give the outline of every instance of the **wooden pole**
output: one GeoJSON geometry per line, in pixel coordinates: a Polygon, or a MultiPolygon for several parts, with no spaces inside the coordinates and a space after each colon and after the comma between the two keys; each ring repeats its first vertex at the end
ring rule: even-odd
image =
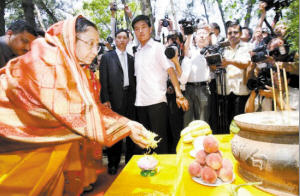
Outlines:
{"type": "Polygon", "coordinates": [[[274,111],[277,111],[276,98],[275,90],[274,86],[273,71],[274,70],[270,69],[270,73],[271,77],[272,87],[273,99],[274,111]]]}
{"type": "Polygon", "coordinates": [[[277,65],[277,71],[279,87],[279,91],[280,105],[280,109],[283,110],[283,102],[282,87],[281,78],[279,65],[277,63],[276,67],[277,65]]]}
{"type": "Polygon", "coordinates": [[[286,71],[284,67],[283,69],[284,81],[286,96],[286,103],[288,109],[289,107],[289,94],[287,80],[286,71]]]}

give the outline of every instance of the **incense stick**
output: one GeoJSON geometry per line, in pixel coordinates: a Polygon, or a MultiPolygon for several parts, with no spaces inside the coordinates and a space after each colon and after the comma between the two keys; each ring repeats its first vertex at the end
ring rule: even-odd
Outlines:
{"type": "Polygon", "coordinates": [[[273,72],[272,68],[270,68],[270,72],[272,85],[273,98],[274,110],[275,111],[277,111],[276,101],[275,90],[274,85],[273,72]]]}
{"type": "Polygon", "coordinates": [[[286,71],[284,67],[283,69],[284,81],[286,96],[286,103],[288,109],[289,107],[289,94],[287,80],[286,71]]]}
{"type": "Polygon", "coordinates": [[[279,87],[279,91],[280,105],[280,109],[283,110],[283,100],[282,91],[281,78],[279,65],[278,64],[276,65],[277,67],[278,81],[279,85],[278,83],[279,87]]]}

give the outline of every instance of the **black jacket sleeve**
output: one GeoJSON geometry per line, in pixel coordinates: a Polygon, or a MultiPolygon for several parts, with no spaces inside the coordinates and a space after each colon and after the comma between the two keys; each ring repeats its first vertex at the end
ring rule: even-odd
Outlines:
{"type": "Polygon", "coordinates": [[[102,103],[104,103],[111,100],[109,99],[108,84],[108,65],[108,60],[107,55],[103,55],[101,59],[100,66],[100,82],[101,86],[100,97],[102,103]]]}

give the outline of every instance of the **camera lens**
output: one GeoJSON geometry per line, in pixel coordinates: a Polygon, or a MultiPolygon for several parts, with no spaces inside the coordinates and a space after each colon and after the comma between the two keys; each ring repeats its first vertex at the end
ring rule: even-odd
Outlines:
{"type": "Polygon", "coordinates": [[[106,40],[108,43],[112,44],[113,42],[113,38],[110,36],[108,36],[106,40]]]}
{"type": "Polygon", "coordinates": [[[164,27],[168,27],[169,26],[169,22],[165,19],[163,19],[162,26],[164,27]]]}
{"type": "Polygon", "coordinates": [[[256,79],[252,78],[250,78],[247,83],[247,86],[249,90],[254,90],[258,87],[258,83],[256,79]]]}
{"type": "Polygon", "coordinates": [[[172,59],[175,55],[177,50],[177,47],[175,46],[168,46],[165,50],[165,54],[168,59],[172,59]]]}

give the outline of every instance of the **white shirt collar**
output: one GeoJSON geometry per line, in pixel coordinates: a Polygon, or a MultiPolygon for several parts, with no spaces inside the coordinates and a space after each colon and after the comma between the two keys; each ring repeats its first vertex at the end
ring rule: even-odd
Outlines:
{"type": "Polygon", "coordinates": [[[127,50],[123,51],[119,50],[116,46],[116,52],[119,57],[123,52],[127,53],[126,52],[126,51],[127,50]]]}
{"type": "MultiPolygon", "coordinates": [[[[151,37],[147,42],[143,47],[143,48],[148,46],[151,47],[153,45],[154,41],[151,37]]],[[[142,48],[141,44],[140,44],[137,49],[138,50],[140,50],[142,48]]]]}

